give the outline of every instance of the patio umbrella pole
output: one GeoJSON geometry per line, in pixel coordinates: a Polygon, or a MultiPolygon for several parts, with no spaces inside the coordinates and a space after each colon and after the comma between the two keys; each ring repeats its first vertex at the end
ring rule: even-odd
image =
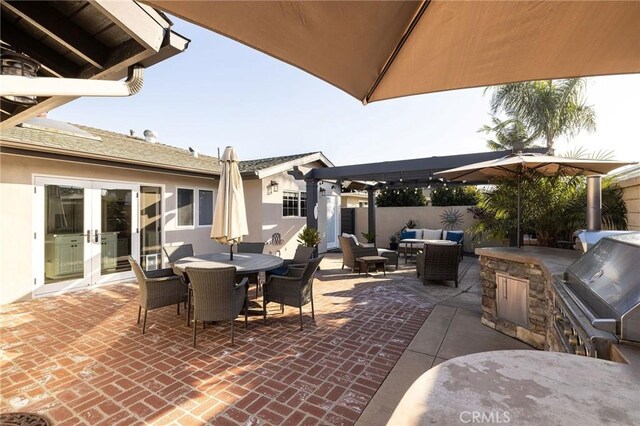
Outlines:
{"type": "Polygon", "coordinates": [[[520,231],[521,201],[521,175],[522,174],[518,173],[517,178],[517,248],[521,247],[520,231]]]}

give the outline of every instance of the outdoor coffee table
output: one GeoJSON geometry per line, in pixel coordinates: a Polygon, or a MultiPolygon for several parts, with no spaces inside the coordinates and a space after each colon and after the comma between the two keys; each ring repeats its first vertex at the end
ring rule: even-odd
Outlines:
{"type": "Polygon", "coordinates": [[[360,263],[358,274],[360,274],[364,268],[365,273],[369,276],[369,269],[371,265],[374,265],[376,273],[379,267],[381,267],[385,277],[386,273],[385,267],[388,261],[388,258],[381,256],[363,256],[356,259],[360,263]]]}

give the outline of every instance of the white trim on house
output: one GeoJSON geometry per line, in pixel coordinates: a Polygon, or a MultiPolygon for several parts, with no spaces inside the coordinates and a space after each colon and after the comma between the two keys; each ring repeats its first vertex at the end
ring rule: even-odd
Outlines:
{"type": "Polygon", "coordinates": [[[270,176],[289,171],[290,170],[297,166],[301,166],[307,164],[318,161],[322,163],[326,167],[334,167],[333,163],[326,158],[320,151],[309,155],[285,162],[280,164],[256,171],[255,174],[260,179],[264,179],[270,176]]]}

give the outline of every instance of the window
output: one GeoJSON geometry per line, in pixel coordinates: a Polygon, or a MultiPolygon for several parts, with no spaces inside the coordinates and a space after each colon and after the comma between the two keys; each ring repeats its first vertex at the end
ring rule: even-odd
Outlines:
{"type": "Polygon", "coordinates": [[[194,193],[193,189],[177,188],[177,226],[194,226],[194,193]]]}
{"type": "Polygon", "coordinates": [[[300,217],[306,217],[307,215],[307,209],[306,192],[300,192],[300,217]]]}
{"type": "Polygon", "coordinates": [[[214,200],[213,199],[213,191],[209,190],[199,190],[199,201],[198,205],[199,217],[198,226],[208,226],[212,225],[213,211],[214,200]]]}
{"type": "Polygon", "coordinates": [[[283,217],[306,217],[307,213],[306,202],[306,192],[283,191],[283,217]]]}

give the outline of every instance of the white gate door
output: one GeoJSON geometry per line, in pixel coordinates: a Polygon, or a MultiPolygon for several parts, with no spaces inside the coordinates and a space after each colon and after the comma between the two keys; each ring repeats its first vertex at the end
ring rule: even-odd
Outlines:
{"type": "Polygon", "coordinates": [[[339,197],[335,196],[326,196],[326,210],[327,214],[326,221],[326,239],[327,249],[338,248],[338,239],[337,239],[339,227],[339,212],[338,201],[339,197]]]}

